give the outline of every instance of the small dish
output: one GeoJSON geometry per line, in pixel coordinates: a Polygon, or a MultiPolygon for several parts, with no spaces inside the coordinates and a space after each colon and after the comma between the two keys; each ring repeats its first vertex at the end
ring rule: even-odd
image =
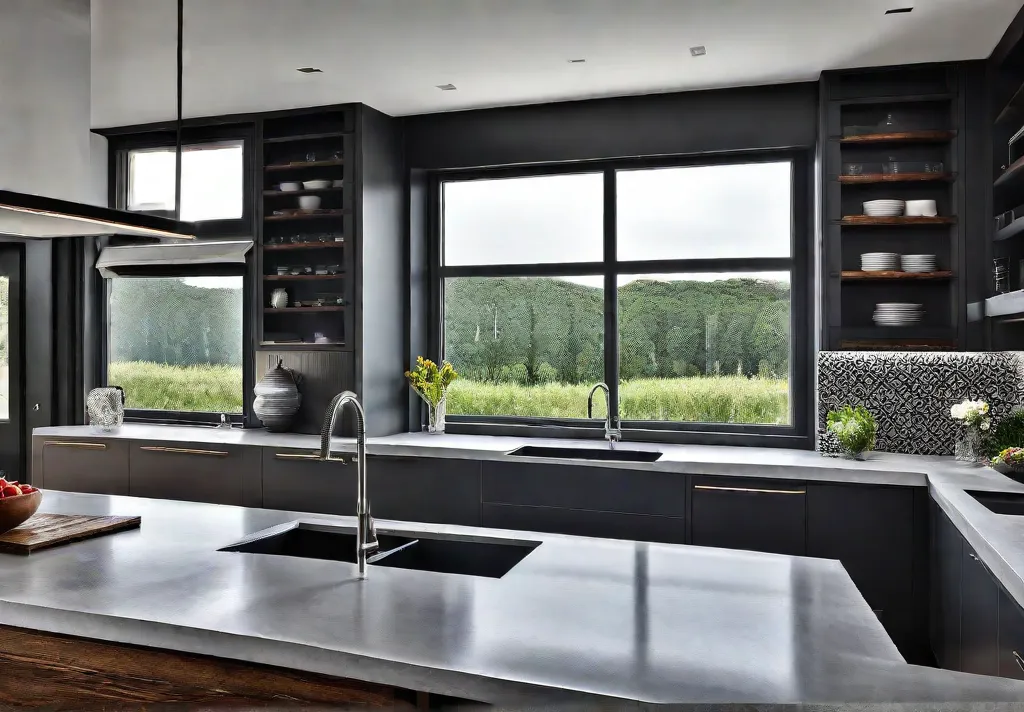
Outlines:
{"type": "Polygon", "coordinates": [[[926,217],[933,217],[937,216],[937,205],[936,200],[908,200],[905,204],[905,215],[909,216],[926,217]]]}
{"type": "Polygon", "coordinates": [[[302,184],[298,182],[281,182],[278,187],[281,192],[295,192],[301,190],[302,184]]]}
{"type": "Polygon", "coordinates": [[[307,190],[319,190],[331,187],[331,181],[324,179],[319,179],[315,180],[311,180],[303,181],[302,184],[303,188],[307,190]]]}
{"type": "Polygon", "coordinates": [[[298,199],[300,209],[305,210],[315,210],[319,208],[321,204],[321,196],[300,196],[298,199]]]}

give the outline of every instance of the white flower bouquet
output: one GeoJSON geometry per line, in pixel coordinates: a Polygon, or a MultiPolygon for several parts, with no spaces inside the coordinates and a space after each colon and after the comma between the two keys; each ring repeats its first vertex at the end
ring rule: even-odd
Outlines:
{"type": "Polygon", "coordinates": [[[989,405],[984,400],[972,400],[966,399],[960,403],[953,405],[950,410],[952,418],[959,421],[967,428],[976,429],[980,432],[987,432],[991,426],[991,419],[989,415],[989,405]]]}

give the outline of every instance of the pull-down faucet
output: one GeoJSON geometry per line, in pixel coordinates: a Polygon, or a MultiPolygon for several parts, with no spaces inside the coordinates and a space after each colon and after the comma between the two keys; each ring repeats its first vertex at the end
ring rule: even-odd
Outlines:
{"type": "Polygon", "coordinates": [[[591,390],[588,396],[588,403],[587,408],[588,418],[593,418],[593,400],[595,392],[600,389],[604,391],[606,405],[605,438],[610,444],[621,440],[621,429],[614,425],[610,404],[610,391],[608,386],[602,382],[595,385],[591,390]]]}
{"type": "Polygon", "coordinates": [[[350,391],[346,391],[334,396],[327,410],[321,433],[320,459],[326,461],[333,460],[330,454],[331,440],[339,415],[347,404],[351,404],[356,412],[357,427],[356,431],[357,499],[356,511],[357,527],[356,553],[359,579],[366,578],[367,559],[370,553],[376,551],[379,546],[367,494],[366,464],[366,439],[365,414],[356,394],[350,391]]]}

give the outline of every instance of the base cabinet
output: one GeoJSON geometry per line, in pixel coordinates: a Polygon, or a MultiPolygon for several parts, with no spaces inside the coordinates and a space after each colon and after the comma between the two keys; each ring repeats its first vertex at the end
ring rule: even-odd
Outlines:
{"type": "Polygon", "coordinates": [[[800,556],[806,553],[805,511],[806,499],[806,488],[803,482],[778,480],[756,480],[733,478],[694,477],[691,493],[691,543],[698,546],[720,547],[800,556]]]}
{"type": "Polygon", "coordinates": [[[482,503],[481,508],[481,526],[495,528],[605,538],[680,544],[685,543],[685,520],[681,518],[532,506],[525,506],[482,503]]]}
{"type": "Polygon", "coordinates": [[[309,450],[262,448],[262,473],[263,507],[270,509],[340,515],[354,515],[357,496],[357,483],[356,468],[349,454],[334,454],[342,460],[324,461],[309,450]]]}
{"type": "Polygon", "coordinates": [[[930,531],[931,549],[931,624],[930,628],[931,648],[940,668],[952,670],[961,670],[961,587],[963,567],[964,543],[959,531],[933,500],[931,507],[930,531]]]}
{"type": "Polygon", "coordinates": [[[972,548],[965,543],[962,559],[961,610],[961,671],[969,673],[988,675],[997,675],[999,671],[998,654],[998,643],[999,631],[998,610],[999,590],[998,585],[972,548]]]}
{"type": "Polygon", "coordinates": [[[32,480],[37,487],[64,491],[114,495],[129,495],[129,442],[124,440],[91,438],[76,439],[56,438],[41,438],[37,436],[33,438],[33,467],[32,480]]]}
{"type": "Polygon", "coordinates": [[[1024,680],[1024,610],[1012,600],[1006,592],[1000,589],[998,603],[999,641],[998,664],[998,676],[1024,680]]]}
{"type": "Polygon", "coordinates": [[[377,518],[403,521],[480,526],[480,478],[481,462],[474,460],[379,456],[369,456],[367,469],[368,491],[372,515],[377,518]]]}
{"type": "Polygon", "coordinates": [[[245,506],[261,507],[263,500],[260,473],[261,465],[259,448],[233,445],[212,445],[196,446],[186,443],[173,443],[157,441],[132,441],[130,453],[130,476],[129,495],[141,497],[245,506]]]}

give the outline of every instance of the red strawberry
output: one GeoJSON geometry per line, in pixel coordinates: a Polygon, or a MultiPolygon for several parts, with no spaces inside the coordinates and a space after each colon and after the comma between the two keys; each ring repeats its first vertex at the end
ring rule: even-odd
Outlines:
{"type": "Polygon", "coordinates": [[[18,496],[22,494],[21,490],[17,486],[9,485],[3,488],[0,492],[6,497],[18,496]]]}
{"type": "Polygon", "coordinates": [[[25,484],[20,484],[19,488],[23,494],[28,494],[36,490],[31,485],[25,484]]]}

